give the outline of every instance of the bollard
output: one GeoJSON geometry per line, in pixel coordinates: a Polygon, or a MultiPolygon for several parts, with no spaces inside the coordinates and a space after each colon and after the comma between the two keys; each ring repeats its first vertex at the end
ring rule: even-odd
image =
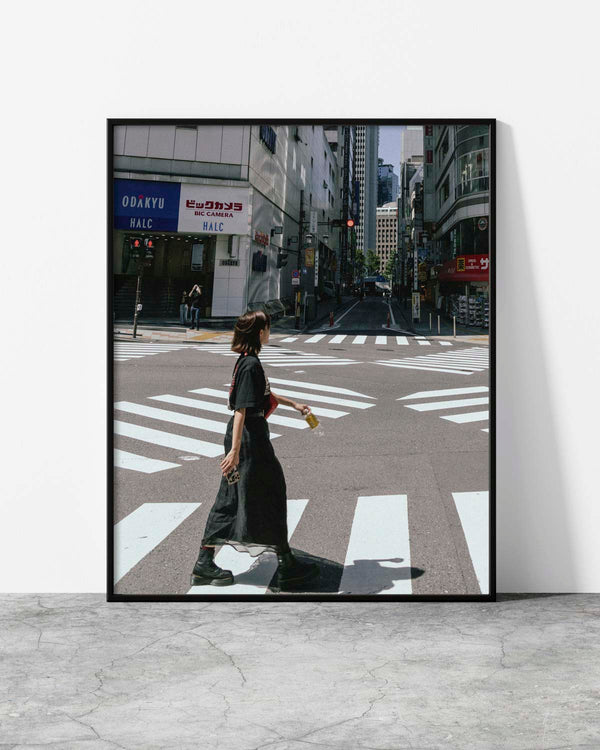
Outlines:
{"type": "Polygon", "coordinates": [[[440,333],[440,317],[438,314],[437,318],[438,326],[438,336],[440,333]]]}
{"type": "Polygon", "coordinates": [[[432,314],[430,311],[429,316],[429,322],[430,332],[432,329],[432,314]]]}
{"type": "Polygon", "coordinates": [[[453,337],[456,338],[456,316],[453,316],[453,337]]]}
{"type": "Polygon", "coordinates": [[[388,310],[387,317],[387,326],[389,329],[390,325],[390,313],[388,310]]]}
{"type": "Polygon", "coordinates": [[[332,327],[333,327],[334,323],[334,318],[332,310],[330,313],[329,320],[329,326],[332,327]]]}

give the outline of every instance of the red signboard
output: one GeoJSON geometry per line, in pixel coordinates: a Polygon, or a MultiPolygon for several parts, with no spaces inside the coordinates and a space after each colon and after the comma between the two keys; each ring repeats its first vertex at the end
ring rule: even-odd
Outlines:
{"type": "Polygon", "coordinates": [[[484,255],[461,255],[450,261],[444,263],[439,272],[438,278],[442,281],[482,281],[489,282],[489,255],[484,255]]]}

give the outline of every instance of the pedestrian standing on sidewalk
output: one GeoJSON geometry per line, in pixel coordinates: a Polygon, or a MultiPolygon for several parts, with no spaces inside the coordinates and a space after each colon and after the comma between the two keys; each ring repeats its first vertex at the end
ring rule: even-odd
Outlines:
{"type": "Polygon", "coordinates": [[[190,330],[199,329],[199,323],[200,311],[203,300],[202,291],[202,287],[197,284],[191,289],[189,297],[191,301],[191,320],[192,324],[190,330]]]}
{"type": "Polygon", "coordinates": [[[180,323],[185,326],[187,324],[188,316],[188,296],[186,291],[184,290],[182,294],[180,305],[180,323]]]}
{"type": "Polygon", "coordinates": [[[235,366],[229,391],[228,408],[234,412],[228,423],[224,440],[225,456],[220,463],[222,478],[215,502],[209,514],[197,561],[191,575],[191,585],[231,585],[234,581],[231,571],[221,569],[214,562],[215,546],[227,544],[254,557],[266,551],[276,552],[278,561],[277,587],[281,590],[298,585],[318,574],[318,566],[312,563],[302,563],[293,556],[288,543],[286,483],[282,467],[273,450],[266,417],[271,409],[279,403],[290,406],[305,415],[311,412],[310,407],[273,393],[258,356],[262,346],[268,344],[270,332],[270,316],[262,311],[252,311],[240,316],[236,321],[231,349],[240,355],[235,366]],[[231,485],[225,477],[237,467],[240,479],[231,485]]]}

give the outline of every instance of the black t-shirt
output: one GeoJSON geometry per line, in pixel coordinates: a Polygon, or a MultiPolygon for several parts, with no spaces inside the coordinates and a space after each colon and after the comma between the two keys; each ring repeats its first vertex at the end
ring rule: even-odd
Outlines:
{"type": "Polygon", "coordinates": [[[229,391],[229,409],[233,411],[245,407],[247,416],[257,411],[263,411],[266,396],[270,395],[270,385],[258,357],[252,354],[242,354],[238,359],[234,376],[229,391]]]}

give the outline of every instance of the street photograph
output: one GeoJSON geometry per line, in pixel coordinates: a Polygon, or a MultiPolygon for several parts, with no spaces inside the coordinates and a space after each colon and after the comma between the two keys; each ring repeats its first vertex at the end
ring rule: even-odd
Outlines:
{"type": "Polygon", "coordinates": [[[108,127],[109,197],[109,439],[108,558],[109,600],[248,599],[494,599],[494,374],[493,337],[494,199],[494,120],[336,122],[109,120],[108,127]]]}

